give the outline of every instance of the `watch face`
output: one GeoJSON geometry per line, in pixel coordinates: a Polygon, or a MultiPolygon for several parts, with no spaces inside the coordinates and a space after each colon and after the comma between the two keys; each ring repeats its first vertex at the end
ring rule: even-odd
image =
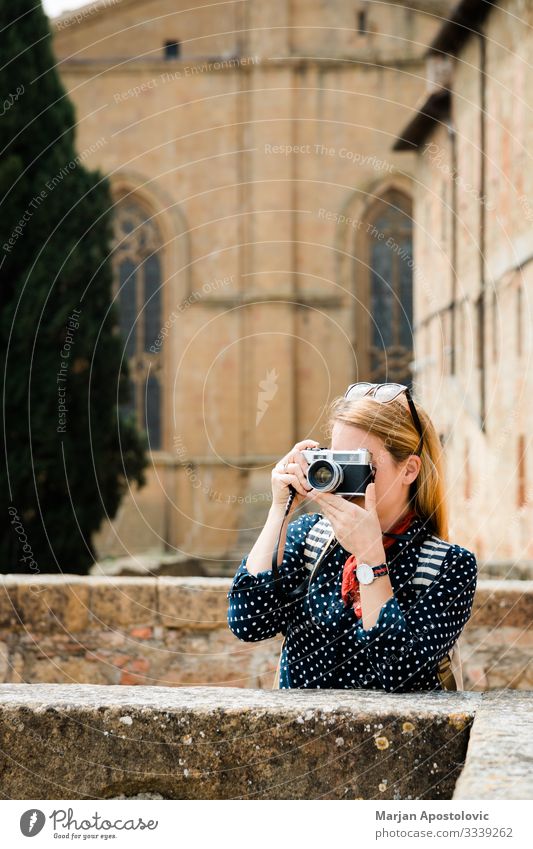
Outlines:
{"type": "Polygon", "coordinates": [[[357,578],[361,584],[367,584],[371,583],[374,579],[374,575],[372,567],[369,564],[364,563],[357,565],[356,574],[357,578]]]}

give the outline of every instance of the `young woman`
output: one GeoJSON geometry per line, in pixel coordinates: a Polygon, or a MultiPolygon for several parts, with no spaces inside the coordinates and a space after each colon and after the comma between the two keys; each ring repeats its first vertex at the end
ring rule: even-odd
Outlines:
{"type": "Polygon", "coordinates": [[[320,446],[313,440],[298,442],[272,471],[272,503],[265,525],[251,551],[240,563],[229,590],[228,626],[239,639],[249,641],[268,639],[281,632],[286,636],[280,664],[280,688],[367,688],[398,692],[442,689],[437,665],[455,643],[470,616],[477,578],[476,555],[460,545],[447,543],[448,525],[440,440],[428,415],[411,397],[408,387],[398,384],[361,384],[353,385],[331,405],[328,427],[332,450],[369,449],[375,473],[374,482],[366,486],[365,495],[348,498],[329,492],[317,492],[309,486],[305,474],[307,464],[301,450],[320,446]],[[311,499],[321,510],[292,519],[281,536],[277,563],[284,595],[301,588],[310,577],[305,537],[319,520],[334,532],[334,545],[327,551],[305,591],[289,602],[282,604],[273,584],[272,557],[292,485],[295,493],[288,519],[305,500],[311,499]],[[439,568],[413,583],[419,557],[439,550],[446,551],[439,568]],[[428,540],[434,534],[441,542],[428,540]]]}

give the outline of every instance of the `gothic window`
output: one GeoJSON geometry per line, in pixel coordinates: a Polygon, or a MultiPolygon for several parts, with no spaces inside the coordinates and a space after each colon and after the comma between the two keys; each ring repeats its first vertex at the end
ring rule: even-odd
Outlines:
{"type": "Polygon", "coordinates": [[[367,34],[367,13],[366,9],[361,9],[356,11],[356,26],[358,34],[367,34]]]}
{"type": "Polygon", "coordinates": [[[162,321],[162,288],[161,260],[162,240],[158,228],[150,216],[136,201],[126,198],[117,202],[115,209],[115,235],[112,259],[114,271],[114,294],[118,308],[120,328],[123,344],[123,354],[129,365],[131,397],[124,410],[134,412],[139,427],[147,433],[149,448],[155,450],[162,448],[162,401],[161,390],[163,365],[159,335],[162,321]]]}
{"type": "Polygon", "coordinates": [[[363,229],[366,246],[365,254],[368,271],[367,313],[359,309],[359,330],[365,319],[369,326],[358,335],[366,341],[366,351],[359,350],[364,375],[360,378],[374,382],[400,382],[412,387],[412,377],[410,363],[413,357],[413,278],[411,202],[409,198],[397,190],[389,190],[372,208],[363,229]]]}
{"type": "Polygon", "coordinates": [[[164,59],[175,59],[179,58],[180,54],[180,42],[176,40],[166,40],[164,43],[164,59]]]}

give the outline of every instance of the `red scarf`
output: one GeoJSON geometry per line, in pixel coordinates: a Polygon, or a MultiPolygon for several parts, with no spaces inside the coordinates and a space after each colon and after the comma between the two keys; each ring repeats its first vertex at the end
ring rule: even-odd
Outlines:
{"type": "MultiPolygon", "coordinates": [[[[359,582],[355,573],[357,562],[354,554],[350,554],[344,565],[341,592],[342,598],[345,606],[352,604],[356,617],[361,618],[362,614],[360,598],[359,582]]],[[[418,514],[412,509],[390,529],[390,533],[396,533],[400,534],[406,531],[418,514]]],[[[383,546],[385,550],[396,541],[394,537],[385,537],[383,540],[383,546]]]]}

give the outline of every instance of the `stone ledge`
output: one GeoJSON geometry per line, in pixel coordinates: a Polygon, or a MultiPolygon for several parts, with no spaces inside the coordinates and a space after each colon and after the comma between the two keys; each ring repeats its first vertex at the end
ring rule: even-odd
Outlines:
{"type": "Polygon", "coordinates": [[[521,692],[502,690],[494,690],[484,694],[481,702],[477,709],[468,747],[466,761],[453,795],[453,799],[503,799],[524,800],[533,798],[533,692],[521,692]]]}
{"type": "Polygon", "coordinates": [[[478,580],[474,600],[472,615],[466,627],[490,626],[494,628],[501,626],[516,627],[529,629],[533,620],[533,581],[509,580],[478,580]]]}
{"type": "Polygon", "coordinates": [[[77,632],[92,628],[109,628],[116,629],[161,624],[170,629],[210,630],[214,628],[227,628],[227,594],[232,580],[225,578],[195,577],[118,577],[59,575],[0,575],[0,627],[25,628],[31,631],[44,629],[49,633],[77,632]]]}
{"type": "MultiPolygon", "coordinates": [[[[227,595],[232,579],[207,577],[127,577],[59,575],[7,575],[0,576],[0,626],[20,624],[36,629],[45,626],[59,632],[84,630],[93,623],[106,627],[121,627],[157,623],[173,629],[210,629],[227,626],[227,595]]],[[[533,581],[507,580],[478,580],[472,615],[466,627],[499,626],[529,628],[533,619],[533,581]]]]}
{"type": "Polygon", "coordinates": [[[479,693],[436,693],[390,694],[370,691],[322,690],[267,691],[216,687],[149,687],[9,684],[0,686],[0,780],[4,797],[23,799],[62,799],[128,797],[148,793],[171,799],[375,799],[450,799],[465,756],[470,727],[482,697],[479,693]]]}
{"type": "Polygon", "coordinates": [[[493,580],[497,579],[506,580],[510,579],[523,580],[533,580],[533,561],[528,559],[521,558],[520,560],[513,560],[487,561],[478,564],[480,577],[493,580]]]}

